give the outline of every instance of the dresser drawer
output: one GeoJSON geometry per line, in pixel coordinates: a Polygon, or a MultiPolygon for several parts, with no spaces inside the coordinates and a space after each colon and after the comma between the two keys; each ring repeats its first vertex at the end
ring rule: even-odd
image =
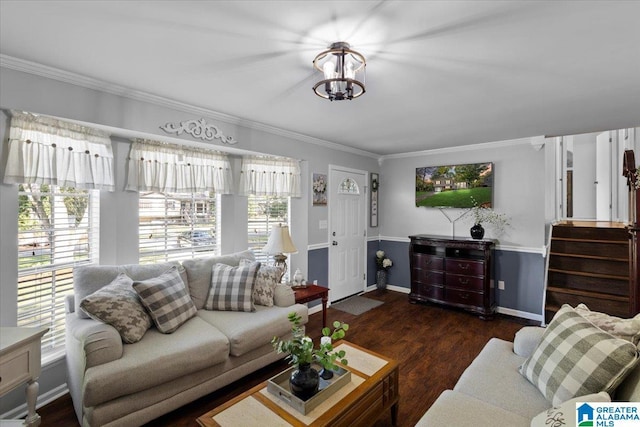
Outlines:
{"type": "Polygon", "coordinates": [[[29,366],[29,353],[28,349],[21,348],[3,357],[2,361],[0,363],[0,395],[11,390],[31,377],[29,366]]]}
{"type": "Polygon", "coordinates": [[[477,307],[483,305],[483,294],[475,292],[447,288],[445,291],[445,298],[448,303],[459,304],[477,307]]]}
{"type": "Polygon", "coordinates": [[[452,287],[458,288],[464,290],[468,289],[469,290],[483,291],[484,287],[484,278],[480,277],[455,274],[446,273],[446,284],[447,288],[452,287]]]}
{"type": "Polygon", "coordinates": [[[430,299],[436,299],[434,300],[444,301],[444,287],[440,286],[426,285],[421,284],[415,287],[415,293],[425,298],[430,299]]]}
{"type": "Polygon", "coordinates": [[[444,272],[432,271],[428,270],[416,269],[414,272],[414,276],[415,281],[422,284],[431,285],[438,285],[442,286],[444,283],[444,272]]]}
{"type": "Polygon", "coordinates": [[[444,258],[436,256],[417,253],[419,254],[414,254],[414,266],[421,269],[432,270],[437,270],[442,271],[444,268],[444,258]]]}
{"type": "Polygon", "coordinates": [[[447,259],[445,263],[447,273],[451,273],[464,275],[483,276],[484,270],[484,262],[480,261],[457,259],[447,259]]]}

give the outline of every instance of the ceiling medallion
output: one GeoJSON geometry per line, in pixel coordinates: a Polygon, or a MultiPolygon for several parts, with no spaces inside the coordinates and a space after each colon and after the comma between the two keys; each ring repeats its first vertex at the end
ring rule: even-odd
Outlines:
{"type": "Polygon", "coordinates": [[[313,61],[313,65],[316,70],[322,73],[323,79],[316,83],[313,88],[314,92],[319,96],[325,99],[334,100],[350,100],[358,97],[365,93],[365,84],[364,86],[366,61],[363,55],[351,49],[349,44],[345,42],[337,42],[330,45],[328,50],[324,51],[317,55],[313,61]]]}
{"type": "Polygon", "coordinates": [[[180,122],[179,124],[167,123],[164,127],[160,125],[160,128],[167,133],[173,133],[177,135],[184,133],[190,134],[192,137],[204,140],[211,141],[218,138],[223,143],[232,145],[239,142],[232,137],[223,135],[215,125],[208,124],[204,118],[197,120],[191,120],[180,122]]]}

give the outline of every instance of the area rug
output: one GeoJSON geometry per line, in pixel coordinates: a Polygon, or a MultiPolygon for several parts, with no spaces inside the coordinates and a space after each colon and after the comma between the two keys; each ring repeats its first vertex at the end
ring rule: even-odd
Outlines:
{"type": "Polygon", "coordinates": [[[332,308],[351,314],[355,315],[359,315],[383,304],[383,301],[375,300],[360,296],[354,296],[346,299],[337,303],[331,305],[332,308]]]}

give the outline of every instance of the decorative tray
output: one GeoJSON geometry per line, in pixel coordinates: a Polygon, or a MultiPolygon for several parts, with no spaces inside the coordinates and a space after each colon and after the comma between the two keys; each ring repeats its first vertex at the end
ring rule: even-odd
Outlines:
{"type": "MultiPolygon", "coordinates": [[[[324,401],[336,391],[351,381],[351,372],[345,369],[341,368],[333,372],[333,378],[326,380],[320,377],[319,390],[316,394],[307,400],[303,400],[297,397],[291,392],[289,384],[289,379],[295,367],[291,367],[283,372],[271,378],[267,382],[267,391],[278,397],[299,412],[305,415],[315,408],[324,401]]],[[[313,366],[316,370],[320,371],[322,366],[313,366]]]]}

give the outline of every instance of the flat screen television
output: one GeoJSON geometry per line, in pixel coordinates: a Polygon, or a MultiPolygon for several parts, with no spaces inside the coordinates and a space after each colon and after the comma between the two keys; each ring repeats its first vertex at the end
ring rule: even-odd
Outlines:
{"type": "Polygon", "coordinates": [[[416,191],[415,202],[417,207],[448,208],[470,208],[474,206],[474,200],[477,205],[488,208],[492,207],[493,195],[493,163],[481,163],[420,167],[416,168],[416,191]]]}

